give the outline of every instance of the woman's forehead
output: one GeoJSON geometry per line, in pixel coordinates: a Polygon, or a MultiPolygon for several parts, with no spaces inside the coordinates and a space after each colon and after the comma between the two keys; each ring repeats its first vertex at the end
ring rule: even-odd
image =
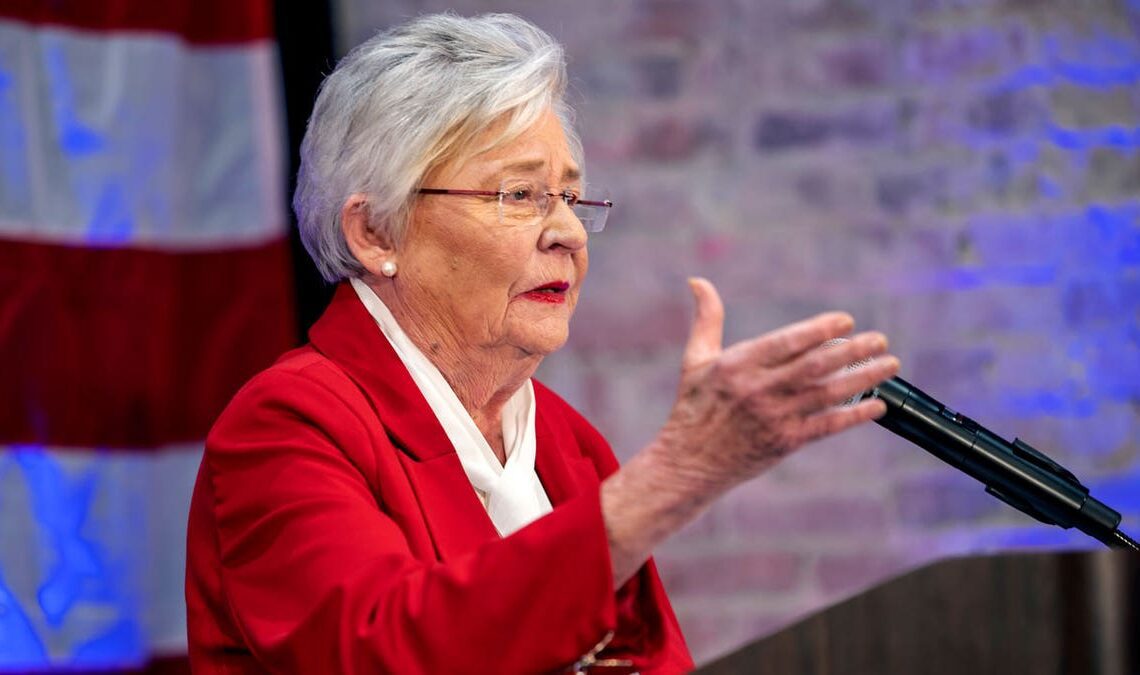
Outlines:
{"type": "MultiPolygon", "coordinates": [[[[552,111],[548,111],[533,125],[515,137],[454,163],[446,163],[437,174],[442,178],[463,178],[484,181],[497,177],[520,176],[552,177],[562,182],[578,180],[581,175],[580,167],[575,162],[560,122],[552,111]]],[[[487,130],[486,135],[493,135],[502,131],[493,127],[487,130]]]]}

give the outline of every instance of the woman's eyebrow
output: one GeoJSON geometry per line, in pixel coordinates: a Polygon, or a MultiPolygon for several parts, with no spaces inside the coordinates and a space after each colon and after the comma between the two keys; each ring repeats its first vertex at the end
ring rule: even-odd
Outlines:
{"type": "Polygon", "coordinates": [[[531,160],[524,160],[506,165],[500,168],[502,173],[512,172],[532,173],[544,168],[546,161],[541,159],[533,159],[531,160]]]}
{"type": "MultiPolygon", "coordinates": [[[[529,160],[524,160],[503,166],[499,170],[500,173],[531,173],[536,172],[546,167],[546,161],[542,159],[533,159],[529,160]]],[[[562,182],[577,181],[581,176],[581,170],[575,166],[569,166],[563,171],[562,182]]]]}

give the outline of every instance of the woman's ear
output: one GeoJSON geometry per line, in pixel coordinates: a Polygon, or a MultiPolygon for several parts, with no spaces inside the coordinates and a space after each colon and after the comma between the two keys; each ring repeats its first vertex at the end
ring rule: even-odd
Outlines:
{"type": "Polygon", "coordinates": [[[387,233],[380,229],[372,226],[369,200],[365,194],[355,193],[348,197],[341,209],[341,226],[343,235],[351,253],[370,275],[381,276],[381,266],[386,262],[395,260],[395,252],[393,243],[387,233]]]}

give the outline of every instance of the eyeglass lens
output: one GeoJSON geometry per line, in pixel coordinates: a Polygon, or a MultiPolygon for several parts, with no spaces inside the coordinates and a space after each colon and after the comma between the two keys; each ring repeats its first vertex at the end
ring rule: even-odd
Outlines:
{"type": "Polygon", "coordinates": [[[602,205],[582,203],[584,201],[610,203],[608,193],[587,188],[574,200],[570,191],[559,193],[544,186],[522,182],[504,182],[500,189],[500,217],[504,220],[530,222],[544,219],[559,199],[569,205],[587,232],[593,233],[600,232],[604,229],[610,207],[602,205]]]}

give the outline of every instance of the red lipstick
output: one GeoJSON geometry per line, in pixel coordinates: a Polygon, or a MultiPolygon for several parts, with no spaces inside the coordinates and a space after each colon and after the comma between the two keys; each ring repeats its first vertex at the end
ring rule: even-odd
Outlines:
{"type": "Polygon", "coordinates": [[[566,292],[570,286],[569,282],[561,281],[555,281],[543,285],[522,293],[522,297],[533,301],[554,304],[560,304],[565,302],[566,298],[566,292]]]}

